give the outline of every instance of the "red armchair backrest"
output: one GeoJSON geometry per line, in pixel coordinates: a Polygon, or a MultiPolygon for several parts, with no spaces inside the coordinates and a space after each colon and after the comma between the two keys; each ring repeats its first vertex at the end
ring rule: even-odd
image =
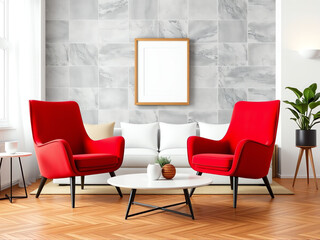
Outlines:
{"type": "Polygon", "coordinates": [[[57,139],[62,139],[66,140],[69,144],[72,150],[73,154],[79,154],[84,153],[84,138],[86,137],[86,133],[83,124],[79,107],[77,103],[73,101],[59,102],[51,102],[31,100],[29,101],[30,109],[31,123],[34,142],[37,144],[45,143],[57,139]]]}
{"type": "Polygon", "coordinates": [[[224,139],[229,142],[230,149],[233,154],[235,149],[240,140],[246,139],[253,140],[263,144],[268,145],[274,144],[276,137],[280,107],[280,103],[279,99],[274,101],[258,102],[252,102],[240,101],[235,104],[229,128],[224,139]]]}

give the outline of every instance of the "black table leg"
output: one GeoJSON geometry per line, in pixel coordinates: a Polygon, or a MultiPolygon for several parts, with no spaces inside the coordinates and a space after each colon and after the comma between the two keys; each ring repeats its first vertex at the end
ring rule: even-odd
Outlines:
{"type": "Polygon", "coordinates": [[[191,202],[189,194],[188,189],[183,189],[185,197],[186,203],[189,207],[190,213],[193,220],[194,220],[194,216],[191,202]]]}
{"type": "Polygon", "coordinates": [[[136,193],[136,189],[132,189],[131,191],[129,200],[126,214],[125,219],[126,219],[128,218],[131,206],[133,204],[136,193]]]}

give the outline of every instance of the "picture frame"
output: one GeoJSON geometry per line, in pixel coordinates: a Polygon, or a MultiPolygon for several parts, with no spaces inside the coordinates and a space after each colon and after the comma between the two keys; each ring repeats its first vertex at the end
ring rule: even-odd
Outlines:
{"type": "Polygon", "coordinates": [[[190,44],[188,38],[137,38],[135,41],[135,105],[189,105],[189,58],[190,44]]]}

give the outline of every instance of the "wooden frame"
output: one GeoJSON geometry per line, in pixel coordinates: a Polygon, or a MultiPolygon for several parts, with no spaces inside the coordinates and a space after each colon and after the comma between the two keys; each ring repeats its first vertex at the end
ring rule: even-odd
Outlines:
{"type": "Polygon", "coordinates": [[[189,105],[189,38],[183,38],[169,39],[163,38],[139,38],[135,40],[135,105],[189,105]]]}

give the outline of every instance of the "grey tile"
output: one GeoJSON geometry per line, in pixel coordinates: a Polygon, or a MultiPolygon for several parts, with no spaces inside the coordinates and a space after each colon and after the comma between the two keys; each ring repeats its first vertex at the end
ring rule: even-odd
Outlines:
{"type": "Polygon", "coordinates": [[[248,100],[251,101],[267,101],[274,100],[275,98],[275,88],[262,89],[250,88],[248,90],[248,100]]]}
{"type": "Polygon", "coordinates": [[[269,0],[267,1],[256,1],[253,3],[251,5],[249,1],[248,10],[248,20],[251,21],[275,21],[275,2],[274,0],[270,1],[269,0]]]}
{"type": "Polygon", "coordinates": [[[98,110],[81,110],[81,113],[83,121],[86,124],[97,124],[98,122],[98,110]]]}
{"type": "Polygon", "coordinates": [[[194,19],[198,20],[203,19],[217,19],[218,17],[218,0],[189,0],[189,19],[194,19]]]}
{"type": "Polygon", "coordinates": [[[129,31],[130,41],[134,41],[136,37],[137,38],[157,38],[159,37],[158,28],[158,21],[148,20],[131,20],[129,23],[129,31]]]}
{"type": "Polygon", "coordinates": [[[245,43],[223,43],[219,44],[219,55],[218,59],[219,61],[219,65],[225,66],[229,66],[236,65],[234,66],[241,65],[247,65],[248,62],[247,57],[247,44],[245,43]]]}
{"type": "Polygon", "coordinates": [[[100,67],[101,65],[110,66],[133,66],[134,62],[134,48],[132,44],[105,44],[101,46],[99,50],[99,57],[100,67]]]}
{"type": "Polygon", "coordinates": [[[129,18],[132,19],[157,19],[158,17],[158,0],[129,0],[129,18]]]}
{"type": "Polygon", "coordinates": [[[120,122],[128,122],[129,120],[128,111],[126,110],[114,109],[112,110],[99,110],[98,115],[98,122],[101,123],[115,122],[115,127],[120,127],[120,122]]]}
{"type": "Polygon", "coordinates": [[[98,87],[98,68],[94,66],[73,66],[71,67],[70,68],[70,86],[73,87],[79,88],[88,87],[86,88],[93,87],[98,87]]]}
{"type": "Polygon", "coordinates": [[[163,21],[159,21],[159,36],[162,38],[185,38],[187,37],[188,25],[187,21],[183,20],[161,20],[163,21]]]}
{"type": "Polygon", "coordinates": [[[252,66],[252,67],[243,66],[241,67],[219,67],[219,86],[222,87],[232,88],[233,87],[248,87],[252,86],[259,87],[273,87],[275,84],[275,67],[256,67],[252,66]]]}
{"type": "Polygon", "coordinates": [[[191,44],[190,47],[190,65],[193,66],[215,66],[217,63],[217,44],[213,43],[209,44],[205,44],[191,44]]]}
{"type": "Polygon", "coordinates": [[[47,43],[46,46],[46,65],[57,66],[64,66],[68,65],[69,59],[69,53],[68,55],[69,50],[69,46],[66,44],[53,44],[47,43]]]}
{"type": "Polygon", "coordinates": [[[169,0],[160,0],[159,3],[159,18],[162,19],[187,19],[188,15],[187,8],[188,10],[187,2],[188,4],[187,0],[173,0],[175,1],[169,0]]]}
{"type": "Polygon", "coordinates": [[[217,111],[201,111],[195,110],[190,112],[189,111],[188,118],[188,122],[202,122],[211,123],[213,124],[218,122],[218,115],[217,111]]]}
{"type": "Polygon", "coordinates": [[[179,124],[183,124],[188,122],[187,112],[186,111],[168,110],[159,110],[159,121],[161,122],[179,124]]]}
{"type": "Polygon", "coordinates": [[[219,21],[219,42],[246,42],[247,40],[247,22],[245,21],[219,21]]]}
{"type": "Polygon", "coordinates": [[[191,88],[190,91],[190,105],[187,107],[192,110],[207,110],[205,111],[216,110],[218,107],[218,92],[217,88],[191,88]]]}
{"type": "Polygon", "coordinates": [[[103,88],[99,90],[99,105],[100,109],[127,109],[128,107],[128,89],[124,88],[103,88]]]}
{"type": "Polygon", "coordinates": [[[219,124],[223,124],[230,123],[232,114],[232,110],[219,110],[218,113],[218,122],[219,124]]]}
{"type": "Polygon", "coordinates": [[[98,107],[98,88],[70,88],[70,100],[76,101],[79,105],[81,109],[86,110],[96,110],[98,107]]]}
{"type": "Polygon", "coordinates": [[[47,66],[46,69],[46,87],[50,88],[53,87],[69,87],[69,68],[67,67],[57,67],[47,66]]]}
{"type": "Polygon", "coordinates": [[[132,110],[130,111],[129,112],[129,122],[132,123],[140,124],[149,123],[158,122],[157,110],[132,110]]]}
{"type": "Polygon", "coordinates": [[[248,44],[249,51],[248,49],[249,57],[249,65],[271,66],[275,66],[275,44],[252,43],[251,43],[248,44]]]}
{"type": "Polygon", "coordinates": [[[129,81],[129,88],[134,88],[135,86],[135,68],[133,67],[129,67],[129,77],[128,75],[129,81]]]}
{"type": "Polygon", "coordinates": [[[216,42],[218,38],[217,33],[217,23],[216,21],[202,20],[193,20],[189,21],[189,37],[192,42],[204,43],[209,42],[216,42]]]}
{"type": "Polygon", "coordinates": [[[46,42],[49,43],[56,43],[67,42],[69,37],[69,26],[68,21],[53,20],[50,20],[46,21],[46,42]]]}
{"type": "Polygon", "coordinates": [[[98,21],[96,20],[71,20],[69,23],[69,40],[70,42],[79,43],[77,42],[84,43],[97,43],[98,41],[98,21]]]}
{"type": "Polygon", "coordinates": [[[249,23],[248,24],[248,42],[275,42],[275,22],[251,22],[249,23]]]}
{"type": "Polygon", "coordinates": [[[70,0],[70,18],[73,19],[98,19],[98,0],[70,0]]]}
{"type": "Polygon", "coordinates": [[[128,19],[129,14],[128,11],[128,0],[99,0],[99,8],[98,10],[100,19],[128,19]]]}
{"type": "Polygon", "coordinates": [[[218,84],[217,67],[191,67],[190,70],[190,87],[193,88],[216,88],[218,84]]]}
{"type": "Polygon", "coordinates": [[[98,55],[98,49],[96,45],[92,44],[70,44],[70,61],[71,65],[97,65],[98,55]]]}
{"type": "Polygon", "coordinates": [[[220,88],[218,91],[218,97],[219,105],[219,109],[233,109],[235,103],[239,101],[243,101],[247,100],[247,93],[245,89],[241,88],[236,88],[238,89],[232,88],[220,88]]]}
{"type": "Polygon", "coordinates": [[[104,21],[99,21],[99,37],[100,43],[111,42],[128,42],[129,38],[129,25],[128,20],[106,20],[104,21]]]}
{"type": "Polygon", "coordinates": [[[110,88],[121,87],[128,88],[128,68],[126,67],[100,67],[99,70],[99,87],[102,88],[110,88]]]}
{"type": "Polygon", "coordinates": [[[219,18],[222,19],[246,19],[247,17],[247,0],[219,0],[219,18]]]}
{"type": "Polygon", "coordinates": [[[69,1],[67,0],[46,0],[46,19],[49,20],[65,20],[69,19],[69,1]]]}
{"type": "Polygon", "coordinates": [[[58,87],[60,88],[46,88],[46,101],[64,101],[69,100],[69,89],[67,88],[62,88],[58,87]]]}

